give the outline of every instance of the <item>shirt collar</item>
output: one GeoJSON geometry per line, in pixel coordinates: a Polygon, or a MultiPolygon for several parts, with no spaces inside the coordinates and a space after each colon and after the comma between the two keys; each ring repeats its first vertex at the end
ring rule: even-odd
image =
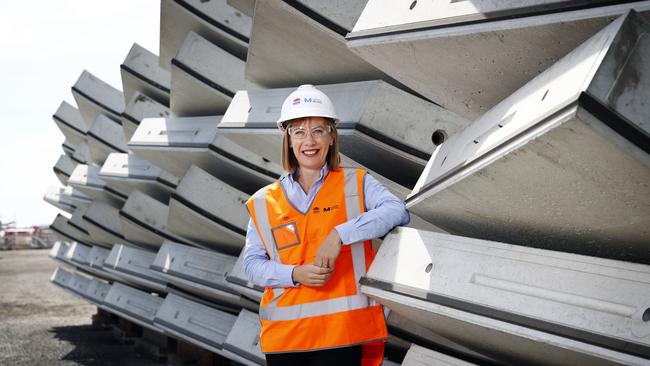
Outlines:
{"type": "MultiPolygon", "coordinates": [[[[318,181],[322,181],[328,175],[329,171],[329,170],[328,166],[327,161],[323,166],[320,171],[320,176],[318,180],[318,181]]],[[[287,174],[287,178],[288,178],[290,183],[295,183],[294,176],[295,172],[294,172],[287,174]]]]}

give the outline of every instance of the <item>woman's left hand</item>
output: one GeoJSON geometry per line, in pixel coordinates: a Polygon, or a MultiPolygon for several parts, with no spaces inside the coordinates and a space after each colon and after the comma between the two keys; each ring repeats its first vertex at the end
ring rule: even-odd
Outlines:
{"type": "Polygon", "coordinates": [[[325,268],[329,268],[334,269],[334,264],[340,252],[342,243],[340,237],[338,233],[335,229],[333,229],[323,241],[317,253],[314,261],[314,265],[325,268]]]}

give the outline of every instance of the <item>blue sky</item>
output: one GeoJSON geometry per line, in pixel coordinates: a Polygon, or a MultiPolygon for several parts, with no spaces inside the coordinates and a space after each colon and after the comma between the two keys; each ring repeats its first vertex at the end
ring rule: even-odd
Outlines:
{"type": "Polygon", "coordinates": [[[0,222],[16,221],[18,225],[49,224],[59,211],[42,200],[42,196],[50,186],[61,186],[51,169],[62,152],[61,147],[64,138],[51,117],[63,99],[76,106],[70,88],[84,68],[117,88],[122,90],[119,67],[134,41],[158,55],[160,1],[156,0],[79,0],[39,1],[2,1],[0,5],[0,96],[0,222]]]}

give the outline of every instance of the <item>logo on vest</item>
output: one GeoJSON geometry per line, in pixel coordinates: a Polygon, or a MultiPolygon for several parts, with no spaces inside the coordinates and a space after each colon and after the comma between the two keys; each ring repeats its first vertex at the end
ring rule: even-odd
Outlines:
{"type": "MultiPolygon", "coordinates": [[[[337,204],[329,207],[324,207],[322,210],[325,213],[333,211],[337,209],[339,209],[339,205],[337,204]]],[[[317,214],[321,212],[321,210],[319,207],[314,207],[312,211],[314,213],[312,214],[317,214]]]]}

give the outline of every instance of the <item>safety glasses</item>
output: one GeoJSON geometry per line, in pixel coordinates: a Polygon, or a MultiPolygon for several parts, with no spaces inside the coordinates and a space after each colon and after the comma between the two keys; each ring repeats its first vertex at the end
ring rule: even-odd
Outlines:
{"type": "Polygon", "coordinates": [[[317,126],[310,129],[303,127],[289,127],[287,131],[289,135],[292,139],[301,140],[306,139],[309,133],[315,139],[321,139],[333,131],[331,126],[317,126]]]}

